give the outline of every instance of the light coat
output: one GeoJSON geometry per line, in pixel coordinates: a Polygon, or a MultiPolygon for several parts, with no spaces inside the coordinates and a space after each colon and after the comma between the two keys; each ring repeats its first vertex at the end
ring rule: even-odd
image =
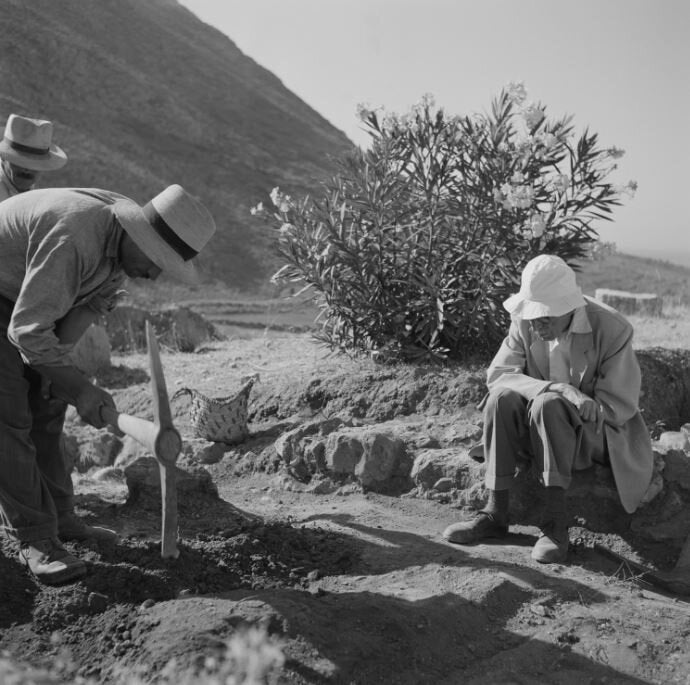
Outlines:
{"type": "MultiPolygon", "coordinates": [[[[647,490],[652,477],[653,459],[650,436],[638,407],[641,382],[640,368],[632,347],[633,327],[620,313],[608,306],[587,297],[585,310],[589,324],[579,332],[573,332],[570,354],[570,384],[595,400],[603,408],[605,437],[611,466],[622,505],[629,514],[635,511],[647,490]]],[[[501,388],[512,389],[529,400],[546,391],[552,382],[549,378],[549,343],[539,339],[533,332],[528,321],[517,318],[512,321],[509,333],[490,365],[487,374],[487,383],[490,391],[501,388]]]]}

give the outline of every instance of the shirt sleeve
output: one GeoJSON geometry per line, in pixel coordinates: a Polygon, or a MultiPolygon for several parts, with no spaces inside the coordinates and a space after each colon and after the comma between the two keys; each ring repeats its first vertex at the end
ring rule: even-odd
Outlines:
{"type": "Polygon", "coordinates": [[[124,273],[115,273],[99,289],[99,291],[87,299],[84,304],[98,314],[104,315],[113,310],[117,304],[127,292],[122,288],[125,278],[124,273]]]}
{"type": "Polygon", "coordinates": [[[525,373],[527,365],[527,360],[524,341],[516,321],[512,321],[508,335],[504,340],[499,350],[492,361],[487,372],[487,384],[490,391],[501,389],[511,389],[527,399],[532,399],[546,390],[550,384],[550,381],[535,378],[525,373]]]}
{"type": "Polygon", "coordinates": [[[60,345],[55,333],[55,323],[67,314],[77,300],[83,277],[93,268],[94,260],[99,258],[96,247],[77,243],[59,223],[44,238],[26,265],[25,276],[8,329],[8,338],[17,347],[25,363],[60,366],[69,364],[68,355],[74,345],[60,345]]]}

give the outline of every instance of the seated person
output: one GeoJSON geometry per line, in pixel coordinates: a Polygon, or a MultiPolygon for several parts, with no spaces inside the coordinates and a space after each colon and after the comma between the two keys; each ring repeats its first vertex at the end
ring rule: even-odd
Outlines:
{"type": "Polygon", "coordinates": [[[444,539],[457,544],[473,543],[485,538],[506,536],[508,529],[509,493],[518,460],[528,458],[544,487],[545,507],[540,536],[532,551],[532,559],[544,563],[560,563],[566,560],[569,541],[565,497],[574,470],[590,468],[595,462],[611,466],[621,503],[629,514],[638,507],[651,481],[653,462],[650,436],[638,408],[641,378],[640,369],[631,345],[633,331],[629,322],[611,307],[582,295],[573,271],[559,256],[540,255],[528,262],[521,276],[521,291],[503,302],[512,319],[508,335],[488,368],[487,379],[489,393],[484,405],[483,449],[486,466],[485,481],[489,502],[470,520],[451,524],[443,533],[444,539]]]}

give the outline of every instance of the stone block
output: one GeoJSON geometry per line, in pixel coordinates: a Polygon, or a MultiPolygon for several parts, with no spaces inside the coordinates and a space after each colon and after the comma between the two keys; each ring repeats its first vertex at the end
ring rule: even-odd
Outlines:
{"type": "Polygon", "coordinates": [[[634,293],[623,291],[599,288],[595,290],[595,298],[600,301],[612,307],[624,315],[643,315],[657,317],[662,316],[662,300],[657,294],[643,293],[634,293]]]}

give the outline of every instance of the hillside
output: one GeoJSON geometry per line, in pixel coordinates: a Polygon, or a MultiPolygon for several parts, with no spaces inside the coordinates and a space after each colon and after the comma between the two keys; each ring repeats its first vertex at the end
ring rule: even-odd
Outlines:
{"type": "Polygon", "coordinates": [[[66,150],[70,160],[65,169],[43,176],[42,186],[93,186],[113,189],[143,203],[170,183],[180,183],[207,203],[220,229],[202,263],[206,274],[242,290],[260,283],[272,269],[266,258],[268,236],[256,235],[256,226],[247,226],[250,207],[265,199],[275,185],[296,194],[312,190],[332,169],[330,158],[353,146],[347,137],[292,93],[275,76],[242,53],[228,37],[198,19],[175,0],[31,0],[4,0],[0,17],[0,123],[12,112],[53,120],[55,127],[54,141],[66,150]]]}
{"type": "Polygon", "coordinates": [[[605,288],[640,293],[652,293],[661,296],[670,304],[690,305],[690,268],[666,261],[646,258],[620,253],[614,253],[603,258],[582,263],[578,278],[584,293],[592,296],[597,288],[605,288]]]}

